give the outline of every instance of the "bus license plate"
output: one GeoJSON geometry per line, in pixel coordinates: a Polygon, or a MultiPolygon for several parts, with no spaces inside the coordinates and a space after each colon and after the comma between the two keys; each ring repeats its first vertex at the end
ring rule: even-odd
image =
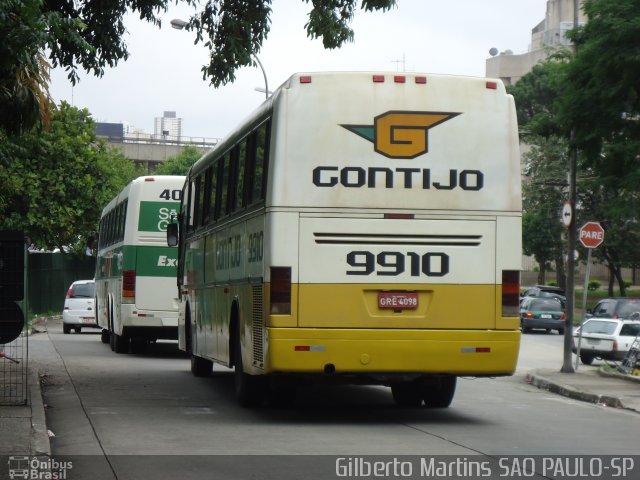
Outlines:
{"type": "Polygon", "coordinates": [[[378,292],[378,306],[382,309],[391,309],[395,310],[408,309],[416,309],[418,306],[418,296],[417,292],[378,292]]]}

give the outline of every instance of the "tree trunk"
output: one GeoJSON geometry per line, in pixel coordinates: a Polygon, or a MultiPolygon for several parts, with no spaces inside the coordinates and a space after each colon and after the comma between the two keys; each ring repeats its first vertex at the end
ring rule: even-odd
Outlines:
{"type": "Polygon", "coordinates": [[[620,296],[626,296],[626,287],[623,279],[620,265],[614,265],[614,270],[615,276],[618,282],[620,291],[620,296]]]}
{"type": "Polygon", "coordinates": [[[614,296],[614,286],[615,276],[612,263],[608,262],[607,264],[609,271],[608,293],[609,298],[614,296]]]}
{"type": "Polygon", "coordinates": [[[546,262],[541,262],[539,263],[538,282],[537,280],[538,285],[543,285],[545,284],[546,270],[546,262]]]}
{"type": "Polygon", "coordinates": [[[566,278],[565,267],[562,255],[555,259],[556,269],[556,278],[558,286],[564,290],[562,291],[566,291],[566,278]]]}

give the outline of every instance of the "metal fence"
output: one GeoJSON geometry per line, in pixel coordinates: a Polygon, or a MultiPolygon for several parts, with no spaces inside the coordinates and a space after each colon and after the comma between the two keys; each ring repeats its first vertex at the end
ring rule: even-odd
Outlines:
{"type": "Polygon", "coordinates": [[[25,329],[20,336],[11,342],[7,344],[0,345],[0,406],[15,405],[26,405],[28,401],[28,336],[25,329]]]}
{"type": "Polygon", "coordinates": [[[28,400],[28,337],[25,332],[25,312],[29,302],[25,295],[26,277],[26,246],[22,232],[14,231],[0,231],[0,405],[26,405],[28,400]]]}

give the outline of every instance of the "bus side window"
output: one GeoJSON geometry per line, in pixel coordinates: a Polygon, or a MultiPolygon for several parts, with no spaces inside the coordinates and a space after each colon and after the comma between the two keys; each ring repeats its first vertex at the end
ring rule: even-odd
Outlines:
{"type": "Polygon", "coordinates": [[[188,197],[187,208],[188,216],[185,220],[186,228],[187,226],[187,231],[193,231],[194,227],[194,206],[195,202],[194,198],[195,192],[195,181],[190,181],[188,189],[188,197]]]}
{"type": "Polygon", "coordinates": [[[257,133],[255,155],[255,164],[252,193],[252,203],[264,200],[265,196],[265,184],[268,171],[268,154],[269,146],[270,122],[268,121],[263,124],[258,128],[257,133]]]}
{"type": "Polygon", "coordinates": [[[244,138],[243,144],[245,149],[246,167],[247,176],[245,182],[246,186],[245,187],[246,194],[245,195],[247,205],[253,204],[253,186],[255,175],[255,151],[257,134],[255,131],[244,138]]]}
{"type": "Polygon", "coordinates": [[[228,212],[231,213],[235,211],[239,206],[236,202],[237,198],[238,184],[237,185],[239,174],[238,176],[239,154],[239,148],[237,144],[233,148],[230,153],[229,179],[228,206],[228,212]]]}
{"type": "Polygon", "coordinates": [[[212,173],[212,167],[210,167],[205,171],[204,178],[204,187],[203,191],[201,204],[202,210],[202,225],[205,225],[209,223],[211,216],[211,208],[210,197],[211,193],[212,173]]]}
{"type": "Polygon", "coordinates": [[[245,137],[236,148],[238,149],[237,174],[235,201],[235,210],[238,211],[245,207],[246,203],[245,187],[246,169],[247,162],[246,159],[247,154],[246,141],[245,137]]]}
{"type": "Polygon", "coordinates": [[[208,168],[211,172],[211,181],[208,200],[209,206],[209,216],[210,222],[214,222],[217,218],[216,214],[217,202],[218,180],[218,164],[214,164],[208,168]]]}
{"type": "Polygon", "coordinates": [[[127,211],[128,203],[128,199],[125,200],[125,201],[121,203],[122,211],[120,228],[120,232],[119,237],[121,241],[124,241],[124,237],[126,224],[127,211]]]}
{"type": "Polygon", "coordinates": [[[221,192],[220,201],[220,217],[226,216],[229,212],[229,180],[230,160],[230,156],[228,152],[222,160],[221,165],[221,173],[222,177],[219,184],[221,192]]]}
{"type": "Polygon", "coordinates": [[[202,177],[200,174],[195,180],[195,189],[193,197],[193,210],[194,214],[193,223],[193,228],[196,229],[202,225],[202,208],[201,208],[203,197],[203,186],[202,177]]]}

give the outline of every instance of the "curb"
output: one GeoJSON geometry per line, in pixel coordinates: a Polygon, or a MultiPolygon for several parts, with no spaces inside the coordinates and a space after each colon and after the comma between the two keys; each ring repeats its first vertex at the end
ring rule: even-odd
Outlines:
{"type": "Polygon", "coordinates": [[[31,425],[30,454],[33,456],[51,456],[51,450],[47,427],[41,387],[39,380],[39,372],[29,369],[29,394],[31,409],[31,425]]]}
{"type": "Polygon", "coordinates": [[[628,409],[617,396],[601,395],[585,392],[566,386],[558,384],[546,378],[533,374],[527,373],[525,379],[526,382],[540,389],[544,389],[557,394],[573,399],[600,405],[604,405],[610,407],[628,409]]]}

